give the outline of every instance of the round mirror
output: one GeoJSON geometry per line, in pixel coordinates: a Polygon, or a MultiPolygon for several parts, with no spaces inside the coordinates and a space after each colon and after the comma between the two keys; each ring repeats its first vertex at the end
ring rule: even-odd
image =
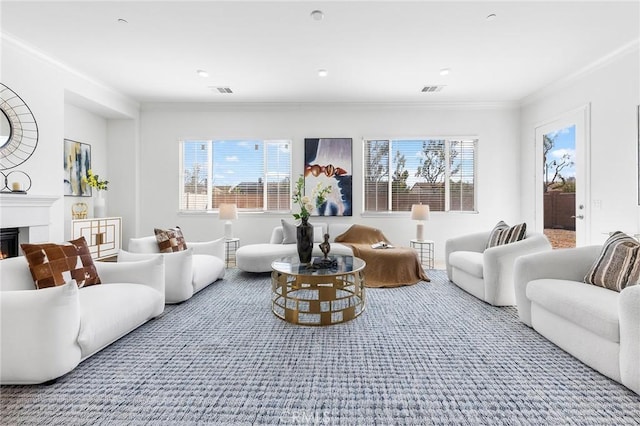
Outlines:
{"type": "Polygon", "coordinates": [[[2,83],[0,83],[0,123],[0,170],[4,170],[13,168],[23,163],[32,155],[36,148],[38,140],[38,129],[36,121],[30,109],[18,95],[2,83]]]}
{"type": "Polygon", "coordinates": [[[11,138],[11,125],[9,119],[3,110],[1,115],[0,113],[0,148],[4,147],[8,143],[11,138]]]}

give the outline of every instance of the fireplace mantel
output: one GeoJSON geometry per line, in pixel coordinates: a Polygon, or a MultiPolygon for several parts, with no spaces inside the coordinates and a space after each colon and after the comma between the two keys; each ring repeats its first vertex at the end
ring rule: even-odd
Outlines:
{"type": "Polygon", "coordinates": [[[50,208],[60,197],[56,196],[21,194],[0,194],[0,228],[28,228],[28,242],[49,240],[49,228],[51,221],[50,212],[50,208]]]}
{"type": "Polygon", "coordinates": [[[27,207],[31,206],[42,207],[49,207],[61,197],[55,196],[20,194],[0,193],[0,207],[27,207]]]}

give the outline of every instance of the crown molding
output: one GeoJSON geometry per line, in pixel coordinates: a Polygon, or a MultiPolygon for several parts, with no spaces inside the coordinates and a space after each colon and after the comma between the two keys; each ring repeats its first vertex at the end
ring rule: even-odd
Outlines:
{"type": "Polygon", "coordinates": [[[545,98],[566,87],[578,80],[604,67],[629,54],[640,51],[640,38],[637,38],[624,45],[577,71],[552,83],[521,99],[519,106],[523,107],[541,99],[545,98]]]}
{"type": "Polygon", "coordinates": [[[250,111],[275,110],[298,110],[303,109],[307,110],[322,109],[358,110],[375,109],[411,109],[434,110],[494,110],[519,109],[519,101],[505,101],[503,102],[437,102],[431,103],[419,102],[228,102],[153,102],[141,103],[141,112],[148,112],[154,111],[209,112],[250,111]]]}
{"type": "MultiPolygon", "coordinates": [[[[35,47],[25,42],[21,39],[5,32],[0,32],[0,43],[15,47],[21,50],[51,66],[91,84],[102,90],[113,94],[120,98],[126,103],[139,110],[140,106],[139,102],[127,96],[105,83],[87,75],[52,57],[35,47]]],[[[98,104],[99,109],[103,111],[111,110],[98,104]]],[[[111,118],[121,118],[119,113],[113,112],[114,116],[111,118]]],[[[73,92],[65,87],[66,95],[73,92]]]]}

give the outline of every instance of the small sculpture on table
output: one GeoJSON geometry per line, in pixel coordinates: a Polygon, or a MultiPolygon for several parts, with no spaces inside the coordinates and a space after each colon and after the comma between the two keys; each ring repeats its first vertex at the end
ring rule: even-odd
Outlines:
{"type": "Polygon", "coordinates": [[[72,213],[72,219],[86,219],[87,217],[88,207],[86,203],[79,202],[72,205],[71,209],[72,213]]]}
{"type": "Polygon", "coordinates": [[[324,241],[318,245],[324,256],[322,259],[314,258],[311,267],[313,269],[328,269],[337,267],[337,259],[330,259],[328,256],[330,250],[329,235],[327,232],[324,236],[324,241]]]}
{"type": "Polygon", "coordinates": [[[330,234],[326,233],[324,235],[324,241],[318,245],[320,249],[324,255],[324,259],[328,259],[328,254],[330,250],[329,235],[330,234]]]}

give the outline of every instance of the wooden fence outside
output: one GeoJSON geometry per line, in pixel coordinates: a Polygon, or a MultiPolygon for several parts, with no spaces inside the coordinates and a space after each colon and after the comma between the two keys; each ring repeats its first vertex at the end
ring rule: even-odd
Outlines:
{"type": "Polygon", "coordinates": [[[566,193],[552,190],[544,193],[544,229],[558,229],[575,230],[575,193],[566,193]]]}

